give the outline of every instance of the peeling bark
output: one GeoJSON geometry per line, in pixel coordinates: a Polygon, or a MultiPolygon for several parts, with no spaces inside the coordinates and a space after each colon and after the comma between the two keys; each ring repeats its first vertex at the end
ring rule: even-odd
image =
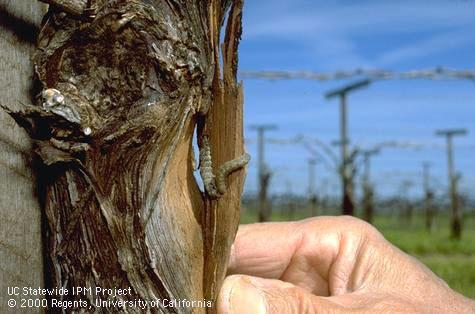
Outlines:
{"type": "MultiPolygon", "coordinates": [[[[131,288],[132,294],[120,297],[124,300],[145,299],[214,300],[224,277],[228,254],[237,228],[244,172],[236,171],[228,179],[228,190],[220,199],[213,199],[200,191],[193,175],[192,156],[192,137],[197,123],[203,123],[199,112],[210,107],[204,127],[209,136],[214,168],[244,153],[242,131],[242,87],[236,82],[237,48],[241,32],[242,1],[210,0],[206,1],[146,0],[92,0],[78,10],[65,9],[67,3],[84,5],[85,1],[53,1],[39,36],[35,67],[43,91],[35,106],[27,106],[23,112],[9,112],[29,133],[35,144],[35,152],[43,159],[44,166],[38,175],[43,188],[44,210],[48,221],[46,250],[49,270],[46,279],[49,287],[72,287],[131,288]],[[220,65],[220,29],[229,11],[225,39],[222,45],[222,65],[220,65]],[[93,13],[82,19],[83,12],[93,13]]],[[[153,312],[214,312],[214,308],[162,308],[149,309],[153,312]]],[[[94,308],[97,295],[80,296],[68,295],[63,300],[87,299],[94,312],[112,312],[108,309],[94,308]]],[[[135,308],[126,308],[123,312],[141,312],[135,308]]]]}

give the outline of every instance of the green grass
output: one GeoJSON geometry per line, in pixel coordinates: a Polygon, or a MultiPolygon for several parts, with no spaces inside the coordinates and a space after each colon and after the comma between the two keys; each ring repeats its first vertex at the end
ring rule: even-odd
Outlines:
{"type": "MultiPolygon", "coordinates": [[[[464,219],[464,228],[462,239],[458,241],[450,239],[450,234],[448,217],[444,216],[440,216],[436,217],[433,230],[429,232],[425,229],[424,224],[423,217],[419,216],[415,216],[410,222],[402,220],[398,217],[377,216],[374,222],[375,227],[391,242],[405,252],[416,257],[434,272],[448,283],[451,288],[471,298],[475,298],[475,217],[473,215],[464,219]]],[[[253,213],[245,212],[241,217],[241,223],[249,223],[256,222],[257,218],[253,213]]],[[[272,217],[272,221],[282,221],[289,220],[289,216],[281,213],[275,213],[272,217]]],[[[301,213],[295,213],[293,220],[298,220],[308,217],[301,213]]]]}
{"type": "MultiPolygon", "coordinates": [[[[272,213],[271,221],[280,221],[299,220],[304,219],[310,217],[304,213],[300,212],[295,213],[292,218],[291,220],[288,215],[284,213],[276,212],[277,213],[272,213]]],[[[242,212],[241,213],[240,222],[241,224],[245,224],[254,223],[258,221],[258,217],[256,213],[246,210],[242,212]]]]}
{"type": "Polygon", "coordinates": [[[433,230],[429,233],[424,227],[422,217],[416,217],[409,223],[395,218],[377,217],[374,223],[375,227],[382,232],[387,239],[394,244],[407,253],[415,255],[436,254],[443,254],[447,255],[456,254],[461,254],[466,255],[475,254],[475,221],[474,217],[467,218],[464,224],[464,230],[462,240],[458,241],[450,239],[449,223],[447,217],[438,217],[435,222],[433,230]]]}
{"type": "Polygon", "coordinates": [[[464,255],[427,255],[423,256],[416,256],[421,261],[440,277],[446,281],[451,288],[461,293],[470,298],[475,299],[475,255],[468,256],[464,255]]]}
{"type": "Polygon", "coordinates": [[[466,217],[464,224],[464,231],[461,241],[451,240],[448,218],[443,216],[437,218],[433,229],[430,233],[425,229],[422,217],[416,217],[409,223],[398,220],[394,218],[381,217],[377,217],[374,224],[384,235],[387,239],[402,250],[416,257],[440,277],[444,279],[449,285],[453,289],[471,298],[475,298],[475,217],[466,217]]]}

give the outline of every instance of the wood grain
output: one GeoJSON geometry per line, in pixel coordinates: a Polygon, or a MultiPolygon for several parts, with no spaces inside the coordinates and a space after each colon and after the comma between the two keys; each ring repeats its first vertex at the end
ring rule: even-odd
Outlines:
{"type": "MultiPolygon", "coordinates": [[[[0,227],[0,313],[30,313],[39,312],[39,309],[13,309],[7,308],[7,287],[18,286],[39,287],[43,282],[43,271],[41,237],[41,217],[32,168],[31,143],[26,133],[4,111],[0,109],[0,208],[1,212],[0,227]]],[[[17,109],[21,107],[20,103],[30,103],[34,85],[32,56],[35,50],[35,37],[38,32],[41,19],[45,12],[47,6],[36,2],[7,0],[0,2],[0,102],[12,109],[17,109]]]]}

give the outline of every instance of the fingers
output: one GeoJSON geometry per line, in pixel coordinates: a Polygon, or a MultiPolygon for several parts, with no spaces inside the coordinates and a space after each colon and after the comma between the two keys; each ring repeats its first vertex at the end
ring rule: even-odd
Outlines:
{"type": "Polygon", "coordinates": [[[229,274],[244,274],[252,276],[231,276],[226,279],[218,297],[218,313],[344,313],[429,312],[434,313],[465,312],[456,307],[473,309],[473,303],[467,305],[467,300],[462,301],[428,269],[391,245],[381,235],[377,230],[355,218],[341,217],[321,217],[300,222],[260,224],[242,226],[239,230],[231,254],[229,274]]]}
{"type": "Polygon", "coordinates": [[[218,313],[223,314],[249,313],[250,314],[273,313],[277,314],[282,313],[289,314],[296,313],[347,313],[350,311],[339,304],[334,302],[329,298],[318,297],[299,287],[277,280],[264,279],[255,277],[243,276],[231,276],[226,279],[218,299],[218,313]]]}
{"type": "Polygon", "coordinates": [[[333,293],[344,293],[351,288],[347,284],[349,277],[353,272],[357,258],[361,240],[364,234],[363,228],[365,224],[353,218],[343,217],[320,217],[297,222],[256,224],[241,226],[232,249],[229,268],[229,274],[243,274],[272,279],[278,279],[295,284],[317,295],[327,296],[333,293]]]}
{"type": "Polygon", "coordinates": [[[241,225],[231,250],[231,255],[228,270],[229,274],[242,273],[269,278],[279,278],[292,260],[291,259],[298,247],[302,236],[298,231],[299,227],[299,222],[291,222],[287,223],[273,223],[246,225],[241,225]]]}

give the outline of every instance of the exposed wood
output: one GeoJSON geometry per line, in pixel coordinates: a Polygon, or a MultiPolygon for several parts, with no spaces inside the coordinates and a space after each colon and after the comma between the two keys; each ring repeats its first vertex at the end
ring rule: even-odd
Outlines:
{"type": "MultiPolygon", "coordinates": [[[[238,56],[237,58],[237,50],[242,30],[241,24],[243,0],[236,0],[233,5],[229,14],[224,43],[222,47],[223,53],[223,78],[221,82],[219,73],[215,72],[215,77],[213,85],[214,102],[210,114],[210,123],[212,127],[210,139],[215,166],[219,165],[244,153],[243,138],[243,100],[242,85],[236,82],[238,56]]],[[[205,299],[215,299],[225,275],[228,255],[239,223],[239,211],[244,180],[243,171],[238,171],[230,176],[229,181],[228,193],[217,201],[208,201],[205,212],[205,266],[204,277],[205,299]]],[[[215,50],[215,63],[219,65],[219,56],[215,50]]],[[[218,42],[219,34],[215,32],[213,42],[218,42]]],[[[219,18],[219,13],[213,15],[219,18]]]]}
{"type": "MultiPolygon", "coordinates": [[[[43,281],[41,241],[41,213],[36,194],[36,189],[32,169],[32,160],[30,152],[31,143],[26,133],[4,111],[0,109],[0,209],[1,213],[0,230],[0,313],[34,313],[40,309],[25,309],[17,308],[11,309],[7,307],[7,300],[13,298],[19,301],[19,297],[7,296],[7,287],[24,286],[38,287],[42,285],[43,281]]],[[[30,103],[34,88],[32,56],[34,52],[35,37],[39,30],[39,25],[47,6],[39,3],[27,1],[3,0],[0,5],[0,103],[8,105],[10,109],[16,110],[21,107],[20,103],[30,103]]]]}
{"type": "MultiPolygon", "coordinates": [[[[49,11],[39,37],[39,48],[35,58],[36,70],[42,86],[42,97],[38,98],[36,106],[25,106],[21,112],[10,112],[17,122],[26,128],[35,142],[34,149],[45,165],[39,170],[38,176],[45,202],[44,208],[48,223],[46,230],[47,282],[50,287],[74,287],[131,288],[132,293],[117,298],[128,301],[139,299],[214,300],[224,277],[228,254],[238,225],[244,171],[233,172],[228,181],[228,189],[221,198],[213,199],[200,191],[193,175],[191,143],[197,121],[203,123],[209,136],[215,169],[227,161],[243,155],[242,118],[242,87],[236,82],[237,62],[237,47],[241,31],[242,1],[194,1],[176,2],[171,0],[135,1],[94,1],[96,11],[92,19],[81,19],[58,6],[49,11]],[[224,43],[222,73],[219,56],[220,29],[231,4],[224,43]],[[200,112],[209,107],[208,117],[204,120],[200,112]]],[[[70,294],[64,300],[85,299],[96,312],[112,312],[97,306],[98,295],[77,296],[70,294]]],[[[151,312],[213,312],[214,308],[167,308],[160,306],[151,312]]],[[[126,308],[125,312],[138,312],[137,308],[126,308]]]]}

